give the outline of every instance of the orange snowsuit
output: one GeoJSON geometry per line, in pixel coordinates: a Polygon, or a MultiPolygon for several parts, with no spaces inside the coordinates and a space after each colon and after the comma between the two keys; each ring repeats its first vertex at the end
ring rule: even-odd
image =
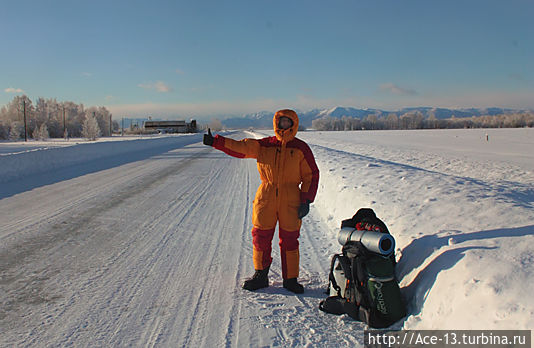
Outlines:
{"type": "Polygon", "coordinates": [[[238,141],[218,135],[214,139],[213,147],[237,158],[257,158],[257,166],[261,180],[261,184],[258,189],[253,204],[253,227],[252,231],[253,241],[253,260],[255,270],[262,270],[268,268],[272,261],[271,254],[272,240],[277,222],[279,222],[279,232],[283,279],[297,278],[299,274],[299,247],[298,239],[302,220],[298,218],[298,210],[301,203],[313,202],[317,191],[319,176],[319,172],[313,155],[308,145],[303,141],[295,137],[299,122],[297,114],[291,110],[280,110],[275,113],[273,120],[275,136],[261,139],[245,139],[238,141]],[[284,116],[290,118],[294,124],[288,129],[279,129],[279,119],[284,116]]]}

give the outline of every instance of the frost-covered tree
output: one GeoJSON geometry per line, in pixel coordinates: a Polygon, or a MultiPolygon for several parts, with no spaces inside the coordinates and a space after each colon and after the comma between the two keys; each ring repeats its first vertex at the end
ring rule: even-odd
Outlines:
{"type": "Polygon", "coordinates": [[[399,123],[399,119],[396,113],[389,113],[386,119],[386,128],[389,129],[398,129],[399,123]]]}
{"type": "Polygon", "coordinates": [[[438,120],[436,117],[434,112],[432,112],[426,120],[425,122],[428,128],[438,128],[438,120]]]}
{"type": "Polygon", "coordinates": [[[112,128],[113,132],[118,132],[120,128],[119,123],[117,121],[113,121],[112,126],[113,130],[112,128]]]}
{"type": "Polygon", "coordinates": [[[23,133],[24,129],[23,125],[21,123],[14,121],[16,122],[12,122],[10,126],[9,137],[10,140],[16,140],[20,139],[23,133]]]}
{"type": "Polygon", "coordinates": [[[211,130],[218,131],[222,130],[223,126],[222,127],[222,122],[218,119],[212,119],[210,123],[209,124],[209,128],[211,128],[211,130]]]}
{"type": "MultiPolygon", "coordinates": [[[[71,101],[59,102],[54,98],[46,99],[41,97],[37,99],[34,106],[31,101],[26,95],[14,97],[12,101],[6,105],[0,107],[0,120],[3,130],[0,130],[0,138],[5,139],[10,137],[11,125],[12,122],[19,122],[24,125],[24,107],[26,111],[26,121],[28,130],[36,130],[39,125],[46,124],[50,138],[58,138],[64,136],[64,126],[68,131],[69,136],[76,137],[82,136],[82,126],[86,117],[86,110],[83,104],[77,104],[71,101]]],[[[108,135],[110,132],[109,124],[111,115],[105,107],[91,107],[91,111],[95,112],[96,117],[103,135],[108,135]]]]}
{"type": "Polygon", "coordinates": [[[0,120],[0,139],[7,139],[9,135],[9,128],[6,123],[2,120],[0,120]]]}
{"type": "Polygon", "coordinates": [[[102,136],[111,136],[110,131],[110,112],[104,107],[91,107],[86,110],[86,113],[89,113],[94,114],[95,117],[99,126],[100,130],[102,136]]]}
{"type": "Polygon", "coordinates": [[[33,138],[37,140],[45,140],[49,138],[49,134],[47,125],[45,124],[47,123],[43,123],[40,127],[36,127],[33,132],[33,138]]]}
{"type": "Polygon", "coordinates": [[[65,108],[65,113],[67,121],[67,129],[69,136],[76,137],[81,136],[82,126],[85,119],[85,114],[86,116],[85,110],[83,104],[76,104],[72,102],[66,102],[62,104],[65,108]]]}
{"type": "Polygon", "coordinates": [[[378,116],[375,114],[370,114],[368,115],[367,115],[363,121],[363,122],[365,129],[374,130],[381,128],[378,125],[378,116]]]}
{"type": "Polygon", "coordinates": [[[100,129],[97,121],[95,117],[94,117],[92,113],[88,113],[82,126],[82,136],[87,139],[87,140],[94,141],[100,136],[100,129]]]}
{"type": "Polygon", "coordinates": [[[11,102],[1,108],[0,109],[0,122],[3,123],[4,133],[3,131],[4,136],[0,135],[2,137],[12,139],[17,131],[21,131],[20,135],[16,139],[23,135],[24,113],[25,108],[28,127],[31,130],[32,122],[34,118],[34,108],[30,99],[25,95],[21,96],[15,96],[11,102]],[[18,128],[14,129],[12,135],[12,125],[15,121],[19,125],[18,128]]]}
{"type": "Polygon", "coordinates": [[[45,98],[39,97],[36,102],[35,111],[35,115],[33,119],[34,120],[36,124],[31,127],[32,129],[36,127],[36,126],[47,122],[49,118],[49,104],[47,100],[45,98]]]}

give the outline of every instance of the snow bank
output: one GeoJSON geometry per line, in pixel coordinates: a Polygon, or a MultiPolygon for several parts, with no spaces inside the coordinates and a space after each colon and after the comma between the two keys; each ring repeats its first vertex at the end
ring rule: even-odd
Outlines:
{"type": "Polygon", "coordinates": [[[185,134],[175,136],[155,137],[135,138],[129,137],[125,140],[120,138],[103,138],[96,142],[56,142],[4,143],[0,144],[0,183],[22,178],[26,176],[42,173],[57,169],[117,156],[123,156],[133,153],[139,153],[156,150],[160,148],[167,149],[199,141],[201,134],[185,134]]]}
{"type": "Polygon", "coordinates": [[[504,145],[490,157],[492,150],[476,153],[476,149],[465,144],[467,156],[461,152],[458,143],[452,142],[447,146],[446,138],[455,137],[455,131],[424,134],[432,136],[409,144],[392,140],[362,141],[362,136],[387,138],[388,132],[310,132],[299,135],[311,145],[321,172],[320,185],[314,206],[330,227],[331,239],[335,238],[341,220],[351,217],[359,207],[371,207],[386,223],[397,241],[398,275],[410,314],[402,324],[404,329],[531,329],[534,325],[534,280],[534,175],[529,169],[531,164],[520,160],[532,156],[529,152],[534,145],[533,130],[528,130],[530,137],[522,137],[526,130],[507,130],[501,136],[513,143],[520,138],[524,145],[509,152],[504,145]]]}

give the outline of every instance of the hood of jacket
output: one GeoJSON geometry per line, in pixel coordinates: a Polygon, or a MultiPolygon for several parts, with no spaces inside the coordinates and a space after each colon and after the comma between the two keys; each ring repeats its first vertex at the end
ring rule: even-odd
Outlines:
{"type": "Polygon", "coordinates": [[[273,125],[276,138],[281,142],[286,143],[294,139],[297,133],[298,128],[299,124],[299,120],[297,115],[295,111],[288,109],[284,109],[276,112],[273,118],[273,125]],[[291,127],[287,129],[283,129],[279,127],[279,122],[281,117],[287,117],[291,119],[293,123],[291,127]]]}

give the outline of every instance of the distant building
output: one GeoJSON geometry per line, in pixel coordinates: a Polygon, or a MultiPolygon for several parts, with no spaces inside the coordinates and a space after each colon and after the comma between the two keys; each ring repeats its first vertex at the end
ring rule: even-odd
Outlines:
{"type": "Polygon", "coordinates": [[[162,133],[197,133],[197,127],[196,120],[192,120],[189,123],[185,121],[181,120],[177,120],[175,121],[145,121],[144,126],[145,130],[154,130],[158,131],[162,133]]]}

